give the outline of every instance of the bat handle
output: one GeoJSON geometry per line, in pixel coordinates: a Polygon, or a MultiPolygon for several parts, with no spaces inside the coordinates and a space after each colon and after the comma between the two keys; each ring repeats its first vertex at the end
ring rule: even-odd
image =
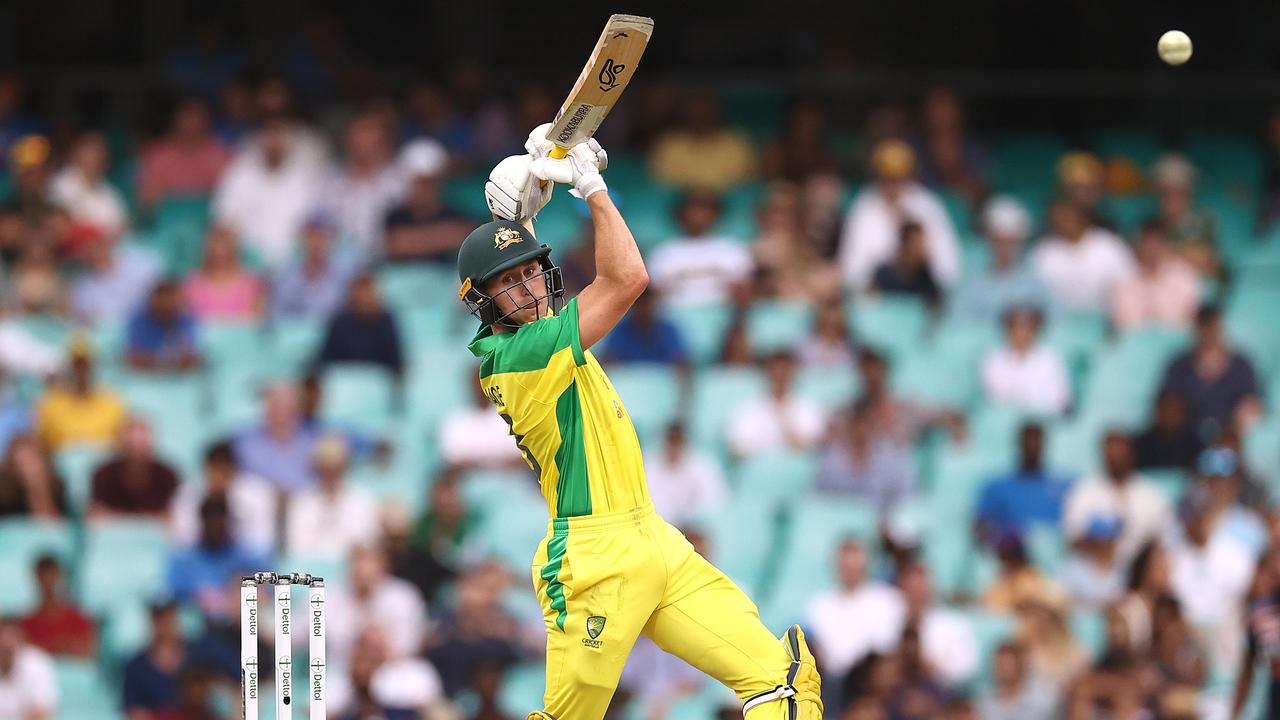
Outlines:
{"type": "MultiPolygon", "coordinates": [[[[556,144],[550,151],[548,155],[550,158],[557,159],[561,159],[567,156],[570,148],[556,144]]],[[[545,188],[549,182],[545,180],[539,180],[539,188],[545,188]]]]}

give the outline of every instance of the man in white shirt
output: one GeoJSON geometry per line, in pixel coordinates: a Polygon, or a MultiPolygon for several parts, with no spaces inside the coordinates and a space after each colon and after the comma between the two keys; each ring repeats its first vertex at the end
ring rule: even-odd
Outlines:
{"type": "Polygon", "coordinates": [[[364,489],[348,485],[344,483],[349,464],[349,448],[342,436],[330,435],[317,440],[312,452],[316,486],[293,495],[288,504],[285,550],[293,556],[338,558],[347,554],[356,546],[376,542],[379,531],[378,503],[373,495],[364,489]]]}
{"type": "Polygon", "coordinates": [[[53,661],[47,654],[35,647],[24,642],[22,631],[17,621],[12,618],[0,618],[0,720],[52,720],[57,710],[59,698],[53,661]]]}
{"type": "Polygon", "coordinates": [[[325,164],[315,153],[307,151],[301,131],[291,126],[284,118],[276,117],[267,121],[256,140],[245,145],[226,170],[215,192],[212,209],[215,220],[232,228],[247,247],[252,247],[270,266],[279,267],[290,258],[303,222],[321,198],[325,164]]]}
{"type": "Polygon", "coordinates": [[[472,371],[463,381],[472,390],[472,406],[466,409],[454,409],[443,420],[440,428],[438,444],[443,458],[448,465],[457,467],[497,469],[519,467],[524,461],[506,422],[494,411],[492,402],[484,392],[472,371]]]}
{"type": "Polygon", "coordinates": [[[419,654],[425,638],[428,618],[425,602],[417,588],[408,581],[389,575],[386,554],[376,546],[356,546],[349,557],[349,576],[347,582],[334,587],[326,598],[330,639],[328,660],[337,665],[348,665],[361,630],[370,626],[382,627],[389,635],[389,653],[392,658],[401,658],[419,654]]]}
{"type": "Polygon", "coordinates": [[[1098,516],[1120,517],[1122,528],[1116,555],[1123,564],[1133,558],[1141,547],[1148,542],[1159,539],[1169,525],[1172,515],[1168,500],[1155,485],[1135,472],[1132,442],[1127,434],[1113,430],[1107,432],[1103,440],[1104,472],[1101,476],[1093,476],[1076,483],[1067,496],[1064,508],[1064,527],[1067,538],[1072,541],[1083,537],[1091,519],[1098,516]]]}
{"type": "Polygon", "coordinates": [[[261,478],[240,471],[236,464],[233,450],[229,443],[221,442],[209,448],[204,457],[204,485],[189,481],[180,485],[171,506],[170,530],[178,546],[191,546],[198,540],[200,527],[199,508],[206,496],[221,495],[225,497],[229,508],[232,537],[247,549],[265,555],[273,554],[276,548],[277,492],[261,478]]]}
{"type": "Polygon", "coordinates": [[[982,362],[982,381],[988,400],[994,404],[1042,414],[1058,415],[1065,411],[1071,399],[1070,382],[1064,361],[1059,352],[1053,348],[1037,342],[1042,323],[1042,315],[1038,308],[1016,307],[1006,312],[1004,318],[1006,344],[989,352],[982,362]]]}
{"type": "Polygon", "coordinates": [[[867,577],[868,558],[864,549],[856,540],[846,539],[838,549],[836,565],[839,588],[817,595],[808,605],[804,626],[809,632],[809,639],[822,659],[824,677],[841,678],[859,661],[870,652],[889,653],[896,649],[906,617],[906,604],[901,592],[895,587],[867,577]]]}
{"type": "Polygon", "coordinates": [[[871,165],[877,177],[875,184],[861,192],[855,199],[846,216],[839,244],[838,259],[842,279],[846,286],[860,291],[869,287],[875,270],[898,254],[898,231],[903,222],[913,221],[923,226],[929,267],[934,280],[940,286],[949,287],[960,277],[961,263],[957,234],[944,206],[936,194],[914,180],[915,160],[914,153],[908,144],[899,140],[885,140],[872,150],[871,165]]]}
{"type": "Polygon", "coordinates": [[[979,668],[979,650],[970,623],[959,613],[935,601],[928,569],[921,563],[911,563],[900,569],[898,583],[906,609],[905,620],[918,623],[922,653],[937,674],[938,680],[950,687],[958,687],[970,679],[979,668]]]}
{"type": "Polygon", "coordinates": [[[705,454],[689,448],[684,425],[674,422],[666,429],[664,445],[660,452],[648,452],[645,457],[645,473],[651,498],[657,511],[670,522],[678,526],[709,513],[715,513],[726,501],[729,491],[723,472],[717,463],[705,454]]]}
{"type": "Polygon", "coordinates": [[[343,236],[352,242],[363,257],[375,257],[381,254],[384,219],[389,210],[405,195],[406,179],[392,161],[392,151],[386,117],[376,112],[367,112],[352,118],[346,130],[344,166],[330,179],[324,202],[338,217],[343,236]]]}
{"type": "Polygon", "coordinates": [[[1107,310],[1117,288],[1135,274],[1135,264],[1132,254],[1122,239],[1110,231],[1090,224],[1087,216],[1080,208],[1066,200],[1059,200],[1050,209],[1051,234],[1040,240],[1032,255],[1032,263],[1034,270],[1047,287],[1055,304],[1065,310],[1097,312],[1107,310]]]}
{"type": "Polygon", "coordinates": [[[657,248],[647,266],[653,285],[661,290],[668,303],[679,305],[692,305],[728,301],[733,286],[748,280],[754,266],[748,245],[729,237],[710,234],[721,215],[720,201],[716,196],[706,193],[694,192],[685,197],[677,209],[677,219],[685,235],[667,241],[657,248]]]}
{"type": "Polygon", "coordinates": [[[93,227],[101,236],[115,238],[125,230],[128,224],[128,215],[121,193],[105,180],[109,159],[106,144],[100,133],[90,132],[80,136],[71,150],[68,165],[54,176],[50,184],[50,198],[70,214],[72,222],[93,227]]]}
{"type": "Polygon", "coordinates": [[[797,360],[788,352],[778,352],[765,360],[764,366],[769,386],[765,396],[742,401],[735,410],[728,431],[728,444],[735,455],[742,457],[792,450],[805,451],[814,448],[821,439],[826,429],[826,418],[820,406],[793,394],[792,386],[797,360]]]}

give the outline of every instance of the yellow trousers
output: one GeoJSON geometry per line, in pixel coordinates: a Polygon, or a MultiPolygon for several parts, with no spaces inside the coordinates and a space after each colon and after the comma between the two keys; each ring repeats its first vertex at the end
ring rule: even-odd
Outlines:
{"type": "Polygon", "coordinates": [[[545,712],[559,720],[597,720],[605,714],[632,646],[641,632],[650,637],[658,646],[728,686],[744,699],[786,683],[790,659],[775,635],[764,626],[753,602],[726,576],[697,553],[681,533],[655,513],[651,506],[621,513],[552,520],[547,538],[540,543],[531,573],[547,626],[545,712]]]}

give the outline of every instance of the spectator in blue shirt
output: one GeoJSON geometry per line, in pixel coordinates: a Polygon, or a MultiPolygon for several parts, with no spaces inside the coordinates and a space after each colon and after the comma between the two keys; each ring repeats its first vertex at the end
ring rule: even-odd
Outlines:
{"type": "Polygon", "coordinates": [[[1204,442],[1214,442],[1224,431],[1234,428],[1246,430],[1261,414],[1260,391],[1253,366],[1249,359],[1232,347],[1224,336],[1219,308],[1206,304],[1198,310],[1195,321],[1195,340],[1192,348],[1174,359],[1165,372],[1160,392],[1180,396],[1186,401],[1189,411],[1189,423],[1204,442]]]}
{"type": "Polygon", "coordinates": [[[268,567],[268,558],[258,552],[247,549],[231,535],[230,511],[226,498],[221,496],[210,496],[203,501],[200,508],[201,534],[195,545],[175,552],[170,558],[168,570],[168,587],[175,599],[194,602],[210,616],[222,617],[235,609],[225,607],[228,597],[225,589],[229,580],[248,571],[268,567]]]}
{"type": "Polygon", "coordinates": [[[964,280],[951,299],[951,310],[956,317],[993,327],[1008,309],[1020,306],[1049,307],[1049,298],[1046,288],[1024,260],[1022,249],[1032,230],[1031,216],[1020,202],[1008,197],[996,197],[988,202],[983,213],[983,228],[990,251],[990,264],[985,267],[966,268],[964,280]]]}
{"type": "Polygon", "coordinates": [[[271,309],[272,318],[277,322],[295,318],[318,320],[328,320],[343,302],[352,279],[358,272],[359,264],[353,253],[333,243],[338,220],[329,211],[319,210],[307,218],[301,234],[301,256],[284,267],[274,279],[271,309]]]}
{"type": "Polygon", "coordinates": [[[202,363],[197,341],[197,327],[195,318],[185,308],[180,286],[174,281],[166,280],[158,283],[152,290],[147,304],[129,323],[127,334],[127,362],[132,369],[144,371],[181,371],[194,369],[202,363]]]}
{"type": "Polygon", "coordinates": [[[612,363],[653,363],[667,365],[685,365],[687,361],[686,347],[676,326],[658,314],[656,292],[651,289],[640,296],[624,319],[610,332],[605,346],[604,361],[612,363]]]}
{"type": "Polygon", "coordinates": [[[152,637],[149,645],[127,663],[123,672],[123,704],[127,717],[177,717],[179,702],[179,678],[187,660],[187,646],[182,634],[176,602],[170,601],[153,606],[150,613],[152,637]]]}
{"type": "Polygon", "coordinates": [[[261,477],[282,490],[297,490],[311,488],[315,482],[311,461],[313,448],[319,436],[319,430],[306,426],[300,414],[300,400],[297,388],[290,384],[282,383],[268,389],[264,397],[265,409],[262,423],[239,434],[233,444],[237,462],[244,472],[261,477]]]}
{"type": "Polygon", "coordinates": [[[399,333],[394,316],[383,306],[374,277],[368,273],[358,276],[352,285],[346,308],[332,318],[316,363],[318,367],[337,362],[369,363],[383,366],[398,378],[403,370],[403,357],[399,333]]]}
{"type": "Polygon", "coordinates": [[[1019,458],[1017,468],[1010,473],[990,479],[983,488],[979,497],[977,512],[977,532],[982,541],[993,547],[1000,537],[1010,534],[1021,536],[1035,523],[1044,523],[1055,527],[1059,524],[1065,497],[1071,483],[1069,479],[1044,469],[1042,461],[1044,432],[1039,424],[1027,423],[1019,430],[1019,458]]]}

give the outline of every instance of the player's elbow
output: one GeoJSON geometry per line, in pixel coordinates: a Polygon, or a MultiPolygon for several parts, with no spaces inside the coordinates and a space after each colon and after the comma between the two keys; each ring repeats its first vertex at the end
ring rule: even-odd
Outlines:
{"type": "Polygon", "coordinates": [[[638,297],[645,291],[649,284],[650,279],[646,269],[642,266],[628,275],[625,281],[626,287],[632,297],[638,297]]]}

